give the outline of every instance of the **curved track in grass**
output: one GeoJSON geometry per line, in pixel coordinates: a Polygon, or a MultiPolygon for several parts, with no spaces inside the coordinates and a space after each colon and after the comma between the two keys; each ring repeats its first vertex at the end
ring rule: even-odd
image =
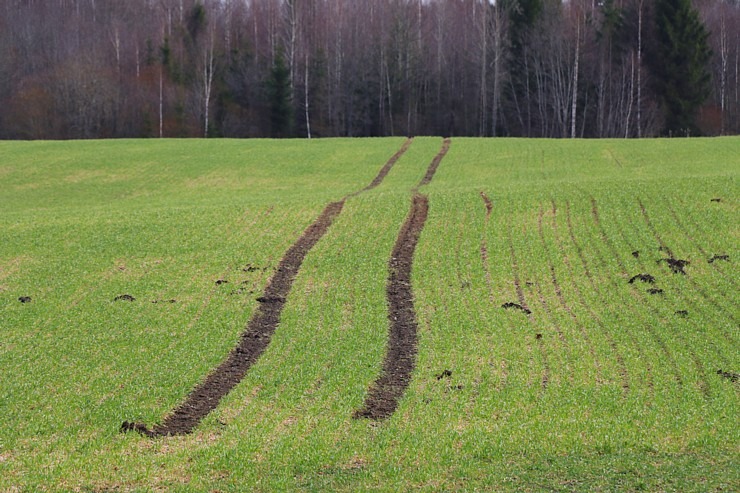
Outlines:
{"type": "Polygon", "coordinates": [[[298,240],[290,247],[281,260],[274,275],[258,300],[261,304],[250,320],[237,345],[222,363],[207,376],[204,381],[195,387],[188,397],[167,416],[162,423],[150,428],[143,424],[125,421],[120,427],[121,432],[136,431],[150,437],[189,434],[244,377],[249,369],[259,358],[267,347],[280,321],[280,316],[302,263],[308,253],[324,235],[341,212],[346,199],[377,187],[383,180],[393,166],[410,145],[412,140],[408,138],[397,153],[385,164],[372,182],[360,191],[351,194],[339,201],[328,204],[318,218],[309,226],[298,240]]]}
{"type": "Polygon", "coordinates": [[[380,375],[371,386],[362,408],[354,412],[354,418],[386,419],[394,413],[411,380],[411,374],[415,366],[417,349],[417,323],[413,300],[411,277],[414,252],[427,218],[429,206],[428,197],[419,193],[419,188],[430,183],[441,161],[449,149],[451,139],[445,139],[440,150],[429,166],[425,175],[414,189],[410,211],[399,233],[389,261],[389,274],[386,291],[388,305],[389,333],[388,346],[380,375]]]}

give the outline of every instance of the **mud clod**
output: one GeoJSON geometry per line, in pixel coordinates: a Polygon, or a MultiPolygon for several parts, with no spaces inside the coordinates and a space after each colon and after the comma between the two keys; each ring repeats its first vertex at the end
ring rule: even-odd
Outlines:
{"type": "Polygon", "coordinates": [[[720,198],[713,198],[709,201],[718,203],[722,201],[722,199],[720,198]]]}
{"type": "Polygon", "coordinates": [[[177,302],[178,301],[174,299],[170,299],[168,300],[154,300],[150,303],[154,304],[165,303],[172,304],[177,302]]]}
{"type": "Polygon", "coordinates": [[[132,422],[124,421],[121,426],[119,430],[120,433],[126,433],[130,431],[134,431],[146,436],[150,437],[154,437],[155,433],[148,429],[145,424],[132,422]]]}
{"type": "Polygon", "coordinates": [[[218,286],[225,284],[226,284],[230,281],[223,279],[217,279],[219,280],[215,281],[215,284],[218,286]]]}
{"type": "Polygon", "coordinates": [[[652,295],[663,294],[664,292],[664,290],[659,288],[651,288],[647,290],[648,293],[652,295]]]}
{"type": "Polygon", "coordinates": [[[443,379],[444,378],[448,378],[452,376],[452,371],[447,369],[442,372],[442,373],[435,375],[436,379],[439,380],[443,379]]]}
{"type": "Polygon", "coordinates": [[[655,278],[651,275],[646,273],[642,273],[634,276],[627,282],[632,285],[635,281],[639,281],[651,284],[655,284],[655,278]]]}
{"type": "Polygon", "coordinates": [[[714,254],[708,261],[710,264],[716,261],[729,261],[729,255],[723,254],[724,255],[720,255],[714,254]]]}
{"type": "Polygon", "coordinates": [[[543,336],[541,333],[537,333],[535,337],[537,340],[541,340],[543,336]]]}
{"type": "Polygon", "coordinates": [[[740,375],[737,373],[731,372],[727,372],[720,369],[718,371],[717,369],[717,374],[721,376],[723,378],[729,379],[731,382],[736,383],[740,379],[740,375]]]}
{"type": "Polygon", "coordinates": [[[681,259],[669,258],[659,259],[656,263],[666,262],[669,266],[671,270],[674,274],[679,274],[686,275],[685,267],[691,263],[686,260],[681,259]]]}
{"type": "Polygon", "coordinates": [[[677,315],[684,318],[688,317],[689,314],[687,310],[679,310],[675,311],[676,316],[677,315]]]}
{"type": "Polygon", "coordinates": [[[640,254],[639,250],[636,250],[631,253],[634,258],[639,258],[640,254]]]}
{"type": "Polygon", "coordinates": [[[532,313],[529,309],[517,303],[512,302],[508,302],[501,305],[501,307],[505,309],[515,309],[519,310],[528,315],[532,313]]]}
{"type": "Polygon", "coordinates": [[[18,298],[18,301],[22,303],[30,303],[32,300],[33,299],[29,296],[22,296],[18,298]]]}
{"type": "Polygon", "coordinates": [[[132,296],[128,294],[122,294],[124,295],[120,295],[114,298],[114,301],[126,301],[131,302],[135,301],[135,298],[132,296]]]}

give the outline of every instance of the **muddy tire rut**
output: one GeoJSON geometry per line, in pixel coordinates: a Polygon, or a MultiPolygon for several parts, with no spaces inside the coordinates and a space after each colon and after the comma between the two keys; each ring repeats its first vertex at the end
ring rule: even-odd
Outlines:
{"type": "Polygon", "coordinates": [[[412,189],[413,194],[411,207],[406,219],[400,230],[388,264],[389,270],[386,291],[388,307],[389,333],[386,353],[380,375],[370,387],[362,408],[355,411],[352,416],[357,419],[366,418],[377,420],[389,418],[395,411],[411,380],[411,375],[415,367],[417,350],[417,325],[411,279],[414,252],[427,218],[429,207],[428,197],[419,193],[419,188],[430,183],[440,163],[448,151],[451,139],[445,139],[440,150],[428,167],[426,173],[417,186],[412,189]]]}
{"type": "Polygon", "coordinates": [[[257,300],[259,305],[241,336],[238,344],[221,364],[216,368],[199,384],[192,391],[182,403],[171,411],[161,423],[150,428],[142,423],[124,421],[120,428],[121,432],[135,431],[146,436],[153,437],[190,434],[202,419],[217,407],[219,403],[244,377],[250,368],[264,352],[280,322],[280,317],[295,279],[306,256],[324,235],[342,210],[346,199],[376,187],[380,184],[393,166],[410,145],[412,140],[408,138],[399,151],[385,164],[372,182],[360,191],[349,195],[339,201],[330,203],[294,244],[288,250],[283,257],[263,293],[257,300]]]}

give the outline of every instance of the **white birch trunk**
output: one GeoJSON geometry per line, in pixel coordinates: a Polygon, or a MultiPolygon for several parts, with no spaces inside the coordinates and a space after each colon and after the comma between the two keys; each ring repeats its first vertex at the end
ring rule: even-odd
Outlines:
{"type": "Polygon", "coordinates": [[[578,88],[580,44],[580,24],[578,20],[576,20],[577,29],[576,36],[576,43],[573,76],[573,88],[571,112],[571,138],[576,138],[576,124],[577,106],[578,88]]]}

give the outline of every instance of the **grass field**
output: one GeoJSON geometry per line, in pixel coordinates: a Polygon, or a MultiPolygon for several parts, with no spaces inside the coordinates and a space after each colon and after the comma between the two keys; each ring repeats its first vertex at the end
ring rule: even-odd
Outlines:
{"type": "Polygon", "coordinates": [[[404,138],[295,141],[180,141],[0,142],[0,468],[0,491],[519,491],[740,491],[740,385],[731,378],[740,371],[737,286],[740,138],[621,141],[454,139],[431,182],[418,190],[428,198],[429,212],[413,257],[412,283],[418,332],[415,370],[394,414],[386,420],[353,419],[383,366],[389,328],[386,290],[391,252],[410,209],[412,195],[442,145],[442,138],[416,138],[378,187],[361,192],[404,142],[404,138]],[[190,435],[153,438],[118,431],[123,420],[159,424],[237,345],[283,255],[329,203],[347,197],[343,210],[302,263],[268,347],[242,380],[190,435]],[[113,301],[126,293],[135,301],[113,301]],[[652,284],[634,276],[651,275],[652,284]]]}

